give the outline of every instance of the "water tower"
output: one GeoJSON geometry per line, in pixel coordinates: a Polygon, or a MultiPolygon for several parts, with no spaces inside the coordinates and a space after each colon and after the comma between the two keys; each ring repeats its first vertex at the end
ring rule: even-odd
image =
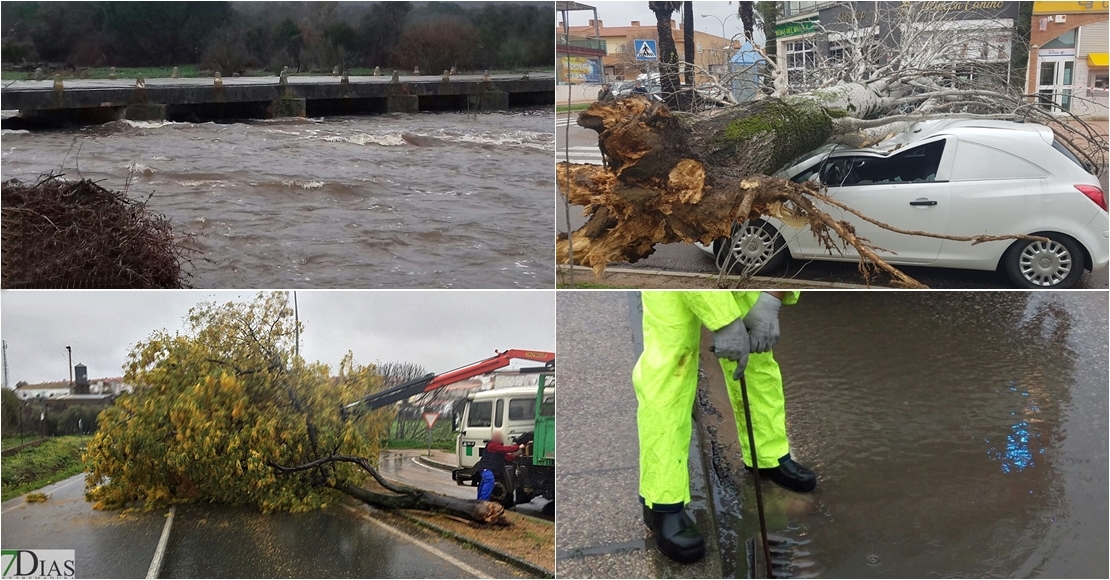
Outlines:
{"type": "Polygon", "coordinates": [[[80,363],[74,366],[75,378],[75,382],[73,394],[85,395],[89,394],[89,383],[87,373],[87,367],[80,363]]]}

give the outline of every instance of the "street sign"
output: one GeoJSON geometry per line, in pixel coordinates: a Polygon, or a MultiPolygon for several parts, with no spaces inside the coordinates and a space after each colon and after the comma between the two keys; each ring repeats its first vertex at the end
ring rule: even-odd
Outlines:
{"type": "Polygon", "coordinates": [[[432,429],[435,423],[439,417],[439,413],[435,412],[423,412],[423,418],[429,430],[432,429]]]}
{"type": "Polygon", "coordinates": [[[634,45],[636,56],[636,60],[642,61],[645,60],[657,60],[657,46],[655,40],[647,39],[634,39],[634,45]]]}

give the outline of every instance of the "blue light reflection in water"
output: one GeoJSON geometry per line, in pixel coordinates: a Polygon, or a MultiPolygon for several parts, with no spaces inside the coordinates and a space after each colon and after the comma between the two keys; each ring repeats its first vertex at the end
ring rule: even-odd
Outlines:
{"type": "MultiPolygon", "coordinates": [[[[1037,436],[1029,432],[1029,422],[1023,420],[1015,423],[1010,427],[1011,431],[1006,437],[1005,448],[999,449],[996,445],[988,448],[987,453],[991,458],[1000,462],[1000,469],[1004,473],[1020,472],[1034,466],[1034,453],[1030,446],[1031,439],[1037,436]]],[[[1029,405],[1022,414],[1039,412],[1040,408],[1034,401],[1029,401],[1029,405]]],[[[1010,392],[1018,392],[1016,381],[1010,381],[1009,388],[1010,392]]],[[[1028,397],[1030,393],[1021,390],[1021,397],[1028,397]]],[[[1043,454],[1045,448],[1039,448],[1036,453],[1043,454]]],[[[990,438],[984,438],[984,442],[991,443],[990,438]]],[[[1016,416],[1018,412],[1011,412],[1010,416],[1016,416]]]]}

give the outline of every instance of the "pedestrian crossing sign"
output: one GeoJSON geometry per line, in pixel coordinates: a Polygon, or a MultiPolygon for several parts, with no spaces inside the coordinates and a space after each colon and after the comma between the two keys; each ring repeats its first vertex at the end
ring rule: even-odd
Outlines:
{"type": "Polygon", "coordinates": [[[649,39],[634,39],[634,45],[636,56],[636,60],[657,60],[657,56],[656,41],[649,39]]]}

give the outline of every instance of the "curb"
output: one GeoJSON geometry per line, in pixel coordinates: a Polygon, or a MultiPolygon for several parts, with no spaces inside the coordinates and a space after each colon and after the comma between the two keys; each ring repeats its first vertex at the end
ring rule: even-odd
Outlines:
{"type": "Polygon", "coordinates": [[[483,543],[460,535],[446,528],[425,521],[400,511],[392,512],[416,525],[424,527],[441,534],[449,536],[460,542],[471,546],[480,551],[492,556],[502,559],[515,566],[530,573],[547,578],[555,578],[555,572],[542,567],[483,543]]]}
{"type": "MultiPolygon", "coordinates": [[[[760,282],[779,285],[789,283],[805,283],[801,288],[856,289],[884,289],[888,287],[875,285],[870,286],[838,282],[811,281],[761,276],[751,276],[750,281],[758,286],[760,282]]],[[[651,269],[617,268],[609,267],[604,270],[608,273],[635,275],[645,275],[684,278],[694,278],[707,279],[718,275],[706,272],[686,272],[651,269]]],[[[576,272],[593,273],[590,268],[576,265],[574,268],[576,272]]],[[[741,281],[741,276],[726,276],[724,280],[733,281],[741,281]]],[[[565,269],[566,265],[560,265],[559,269],[565,269]]]]}
{"type": "Polygon", "coordinates": [[[415,455],[415,461],[427,467],[428,467],[449,472],[459,468],[456,466],[440,462],[430,459],[421,455],[415,455]]]}

